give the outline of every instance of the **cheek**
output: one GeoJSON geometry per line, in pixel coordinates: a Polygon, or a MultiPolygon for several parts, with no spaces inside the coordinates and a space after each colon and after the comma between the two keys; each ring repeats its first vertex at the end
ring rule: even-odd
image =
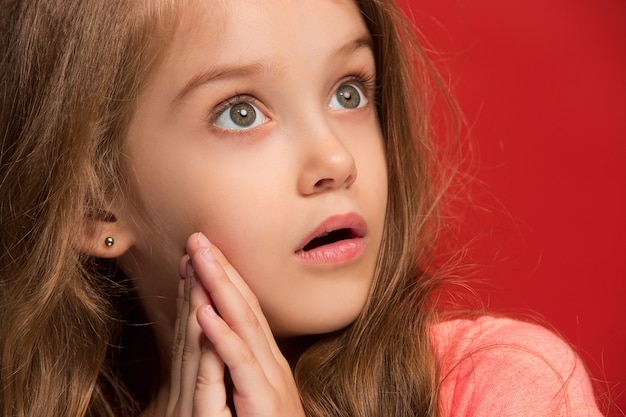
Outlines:
{"type": "Polygon", "coordinates": [[[199,206],[196,225],[196,229],[203,232],[224,254],[231,263],[251,286],[255,286],[254,277],[269,269],[271,264],[276,262],[276,258],[287,250],[288,232],[289,228],[284,220],[290,209],[288,200],[274,193],[262,186],[256,187],[238,187],[237,191],[231,187],[228,193],[212,203],[208,202],[204,211],[199,206]]]}
{"type": "MultiPolygon", "coordinates": [[[[353,150],[357,164],[358,186],[362,193],[362,198],[366,199],[365,206],[367,210],[373,210],[384,213],[386,207],[388,188],[388,181],[386,157],[382,135],[377,123],[356,137],[369,137],[368,143],[356,143],[351,146],[353,150]]],[[[377,217],[380,213],[371,213],[377,217]]]]}

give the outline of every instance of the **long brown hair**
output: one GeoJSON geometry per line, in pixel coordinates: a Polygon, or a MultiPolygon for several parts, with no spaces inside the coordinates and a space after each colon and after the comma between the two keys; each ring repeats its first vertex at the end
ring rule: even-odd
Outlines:
{"type": "MultiPolygon", "coordinates": [[[[120,314],[113,304],[113,293],[121,291],[114,270],[78,251],[77,226],[103,213],[104,201],[124,194],[122,151],[125,129],[132,114],[135,99],[167,45],[175,23],[173,3],[84,0],[1,0],[0,112],[0,339],[0,409],[5,416],[107,416],[136,414],[140,408],[136,390],[127,388],[122,371],[107,354],[120,341],[120,314]]],[[[386,144],[389,179],[389,196],[386,225],[370,301],[356,322],[344,331],[322,337],[294,361],[294,372],[308,416],[437,416],[437,369],[429,338],[430,311],[429,298],[438,281],[421,268],[429,259],[437,207],[431,183],[429,106],[430,66],[393,0],[357,0],[373,39],[377,72],[377,106],[386,144]]]]}
{"type": "Polygon", "coordinates": [[[118,371],[107,363],[107,350],[117,339],[119,320],[111,304],[111,291],[116,288],[110,277],[98,272],[95,262],[79,252],[80,230],[88,218],[101,215],[104,198],[118,194],[123,185],[120,176],[120,152],[125,126],[132,113],[133,100],[162,49],[158,41],[166,37],[165,25],[157,21],[164,16],[152,2],[81,0],[1,0],[0,5],[1,54],[0,59],[0,232],[0,413],[4,416],[112,416],[132,402],[118,380],[118,371]]]}
{"type": "Polygon", "coordinates": [[[373,40],[377,72],[377,105],[381,126],[386,142],[389,190],[386,224],[374,283],[368,304],[354,324],[344,332],[332,335],[320,341],[302,355],[295,368],[295,375],[308,416],[386,416],[437,416],[437,369],[429,334],[432,317],[431,297],[438,284],[438,280],[418,265],[429,265],[432,259],[433,240],[437,227],[436,193],[432,183],[432,133],[428,118],[430,92],[433,86],[432,67],[400,11],[392,1],[357,1],[373,40]]]}

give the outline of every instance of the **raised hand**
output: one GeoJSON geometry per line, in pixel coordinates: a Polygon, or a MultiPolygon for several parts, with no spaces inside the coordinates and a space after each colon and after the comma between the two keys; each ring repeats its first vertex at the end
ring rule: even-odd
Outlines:
{"type": "Polygon", "coordinates": [[[184,296],[181,300],[173,356],[172,377],[167,412],[168,416],[226,417],[232,415],[227,403],[227,385],[225,381],[225,365],[229,370],[233,386],[232,396],[237,416],[272,417],[295,417],[304,416],[298,393],[289,365],[279,349],[255,296],[244,281],[217,248],[211,245],[204,235],[197,233],[188,238],[187,255],[181,260],[180,271],[185,278],[184,296]]]}

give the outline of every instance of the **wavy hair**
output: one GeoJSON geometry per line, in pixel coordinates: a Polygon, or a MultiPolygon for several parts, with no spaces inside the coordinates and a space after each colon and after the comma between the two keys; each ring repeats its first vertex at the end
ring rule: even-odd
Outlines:
{"type": "Polygon", "coordinates": [[[132,396],[119,381],[119,370],[111,365],[108,353],[119,337],[120,318],[113,307],[112,294],[120,289],[96,262],[79,252],[80,231],[89,218],[102,215],[102,202],[124,189],[120,174],[122,140],[138,91],[162,52],[159,40],[167,40],[168,20],[157,2],[78,0],[1,0],[0,5],[0,92],[0,340],[0,413],[4,416],[114,416],[134,413],[132,396]]]}
{"type": "MultiPolygon", "coordinates": [[[[80,253],[78,230],[95,216],[102,216],[105,201],[123,197],[125,190],[122,150],[125,133],[138,95],[165,51],[177,23],[175,1],[143,2],[127,0],[0,0],[0,205],[0,412],[5,416],[121,416],[137,414],[159,385],[159,372],[143,389],[137,388],[114,353],[133,344],[122,338],[122,323],[131,319],[116,306],[117,295],[128,293],[116,268],[80,253]]],[[[386,225],[370,301],[354,324],[342,331],[307,342],[303,353],[292,362],[307,416],[437,416],[437,368],[428,330],[432,317],[429,299],[439,280],[424,271],[430,260],[438,215],[432,172],[431,126],[428,121],[432,67],[393,0],[357,0],[373,40],[377,72],[377,109],[386,144],[389,190],[386,225]]],[[[158,358],[142,358],[157,367],[158,358]]]]}
{"type": "Polygon", "coordinates": [[[430,324],[434,321],[431,299],[441,280],[425,271],[432,262],[438,223],[437,191],[433,184],[434,152],[432,146],[433,132],[429,119],[432,92],[435,86],[436,73],[401,11],[393,1],[365,0],[357,2],[372,37],[377,71],[377,110],[386,144],[389,189],[385,227],[373,286],[368,303],[356,321],[345,331],[325,337],[303,353],[295,367],[295,374],[308,416],[385,416],[406,417],[438,415],[437,367],[429,332],[430,324]]]}

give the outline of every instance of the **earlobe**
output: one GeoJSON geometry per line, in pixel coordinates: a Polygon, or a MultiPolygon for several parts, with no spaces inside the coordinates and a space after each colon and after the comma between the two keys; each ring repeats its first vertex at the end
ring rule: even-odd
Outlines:
{"type": "Polygon", "coordinates": [[[110,213],[106,218],[91,219],[83,226],[82,237],[80,244],[81,251],[92,256],[102,258],[116,258],[122,255],[130,249],[135,242],[135,235],[131,228],[110,213]]]}

